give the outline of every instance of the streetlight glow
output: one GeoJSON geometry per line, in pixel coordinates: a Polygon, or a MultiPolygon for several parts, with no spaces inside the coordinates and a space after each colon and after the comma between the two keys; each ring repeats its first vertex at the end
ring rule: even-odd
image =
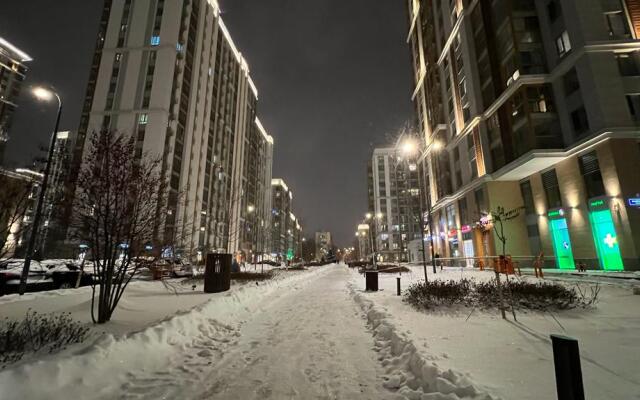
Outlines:
{"type": "Polygon", "coordinates": [[[368,221],[369,220],[372,218],[372,213],[366,213],[365,217],[368,221]]]}
{"type": "Polygon", "coordinates": [[[251,205],[250,204],[247,208],[247,210],[249,213],[253,213],[255,210],[255,206],[251,205]]]}
{"type": "Polygon", "coordinates": [[[408,156],[414,155],[417,151],[417,145],[413,140],[409,139],[408,139],[406,140],[405,140],[401,147],[401,151],[403,155],[408,156]]]}
{"type": "Polygon", "coordinates": [[[55,96],[53,92],[43,87],[39,86],[32,88],[32,93],[38,100],[48,102],[53,100],[54,96],[55,96]]]}
{"type": "Polygon", "coordinates": [[[433,150],[436,151],[442,150],[444,147],[443,143],[442,142],[438,140],[434,140],[431,145],[433,150]]]}

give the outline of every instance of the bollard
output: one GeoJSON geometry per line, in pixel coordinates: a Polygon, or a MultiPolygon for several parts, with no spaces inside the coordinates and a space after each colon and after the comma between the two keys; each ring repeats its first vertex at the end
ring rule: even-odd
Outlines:
{"type": "Polygon", "coordinates": [[[585,400],[578,341],[575,339],[559,335],[551,335],[553,350],[558,400],[585,400]]]}
{"type": "Polygon", "coordinates": [[[397,279],[397,295],[400,296],[401,296],[401,278],[399,277],[395,278],[397,279]]]}

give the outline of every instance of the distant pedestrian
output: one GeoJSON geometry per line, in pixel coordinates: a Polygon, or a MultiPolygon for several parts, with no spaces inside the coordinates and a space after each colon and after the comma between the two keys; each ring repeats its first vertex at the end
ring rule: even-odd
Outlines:
{"type": "Polygon", "coordinates": [[[238,262],[234,256],[233,262],[232,260],[231,271],[233,273],[237,273],[241,272],[240,270],[240,266],[238,262]]]}

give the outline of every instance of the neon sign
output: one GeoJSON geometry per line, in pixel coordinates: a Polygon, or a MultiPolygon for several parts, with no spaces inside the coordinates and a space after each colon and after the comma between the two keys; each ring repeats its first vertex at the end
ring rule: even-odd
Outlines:
{"type": "Polygon", "coordinates": [[[637,207],[640,208],[640,198],[629,198],[628,201],[629,206],[633,207],[637,207]]]}

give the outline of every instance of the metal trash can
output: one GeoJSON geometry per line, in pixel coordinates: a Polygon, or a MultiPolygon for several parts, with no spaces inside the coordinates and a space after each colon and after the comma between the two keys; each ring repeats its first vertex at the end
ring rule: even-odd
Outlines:
{"type": "Polygon", "coordinates": [[[378,291],[378,272],[376,271],[365,271],[366,287],[365,291],[378,291]]]}
{"type": "Polygon", "coordinates": [[[228,291],[230,288],[231,279],[230,275],[231,271],[232,258],[232,254],[207,254],[206,265],[204,277],[204,293],[218,293],[228,291]]]}

